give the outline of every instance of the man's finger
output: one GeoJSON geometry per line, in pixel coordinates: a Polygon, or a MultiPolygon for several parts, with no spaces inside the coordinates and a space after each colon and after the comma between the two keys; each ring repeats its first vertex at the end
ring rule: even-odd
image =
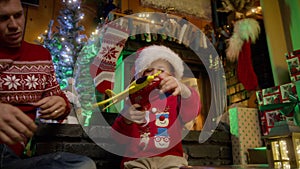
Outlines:
{"type": "Polygon", "coordinates": [[[8,124],[7,126],[1,129],[1,133],[4,134],[1,136],[5,137],[0,139],[3,139],[8,140],[10,139],[11,140],[14,142],[19,142],[24,141],[24,137],[22,137],[22,136],[19,131],[20,130],[15,130],[17,129],[10,127],[8,124]],[[10,138],[8,139],[5,136],[9,137],[10,138]]]}
{"type": "Polygon", "coordinates": [[[12,126],[16,130],[20,132],[25,135],[25,136],[30,137],[34,134],[32,133],[35,132],[37,128],[37,125],[35,123],[30,117],[23,113],[20,113],[20,114],[16,116],[16,120],[12,126]]]}
{"type": "Polygon", "coordinates": [[[2,131],[0,131],[0,136],[1,142],[5,143],[6,144],[11,145],[17,143],[17,142],[13,140],[9,137],[8,136],[7,134],[2,131]]]}

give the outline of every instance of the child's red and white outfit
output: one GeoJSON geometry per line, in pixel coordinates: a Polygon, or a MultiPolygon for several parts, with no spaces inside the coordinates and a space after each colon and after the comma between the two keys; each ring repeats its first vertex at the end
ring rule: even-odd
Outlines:
{"type": "MultiPolygon", "coordinates": [[[[154,99],[150,101],[151,105],[146,111],[148,122],[145,124],[140,124],[134,123],[128,124],[124,122],[124,117],[121,115],[116,119],[112,127],[114,129],[112,135],[118,143],[124,145],[125,149],[125,153],[121,166],[127,168],[135,167],[142,168],[146,168],[150,166],[155,166],[159,168],[163,165],[168,166],[178,165],[182,166],[187,165],[187,161],[183,157],[184,154],[181,141],[182,139],[184,124],[195,119],[198,114],[201,107],[200,104],[200,99],[198,94],[195,90],[191,89],[191,96],[188,98],[183,98],[179,96],[175,96],[171,95],[166,97],[154,99]],[[171,158],[172,160],[163,160],[171,158]]],[[[166,47],[153,45],[142,50],[139,57],[136,61],[135,69],[137,74],[143,71],[153,62],[158,59],[163,59],[169,62],[175,69],[174,75],[179,81],[183,74],[183,67],[182,62],[178,55],[166,47]],[[150,54],[151,58],[147,60],[150,54]]],[[[159,89],[156,89],[151,92],[151,96],[160,95],[159,89]]],[[[125,106],[123,111],[127,111],[129,105],[125,106]]]]}

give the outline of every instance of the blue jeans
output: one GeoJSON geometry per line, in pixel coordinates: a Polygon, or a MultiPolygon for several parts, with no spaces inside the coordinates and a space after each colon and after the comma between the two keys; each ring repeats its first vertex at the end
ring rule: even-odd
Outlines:
{"type": "Polygon", "coordinates": [[[1,155],[0,160],[0,169],[96,169],[96,166],[93,160],[85,156],[79,155],[74,154],[65,152],[61,152],[49,154],[23,159],[20,158],[11,150],[4,144],[0,144],[0,151],[1,155]]]}

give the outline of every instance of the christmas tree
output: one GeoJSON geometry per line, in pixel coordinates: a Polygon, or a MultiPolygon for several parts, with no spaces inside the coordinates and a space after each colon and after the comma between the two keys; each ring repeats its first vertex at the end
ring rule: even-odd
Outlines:
{"type": "Polygon", "coordinates": [[[68,79],[73,77],[74,69],[75,64],[79,53],[86,42],[86,35],[79,33],[84,30],[84,27],[78,23],[83,19],[84,15],[81,11],[81,0],[69,0],[67,1],[63,0],[62,3],[63,6],[57,19],[59,26],[56,26],[57,32],[52,31],[54,22],[55,21],[51,20],[48,27],[48,31],[43,35],[41,35],[39,42],[42,45],[50,51],[54,65],[55,70],[57,79],[62,89],[66,88],[68,84],[68,79]]]}

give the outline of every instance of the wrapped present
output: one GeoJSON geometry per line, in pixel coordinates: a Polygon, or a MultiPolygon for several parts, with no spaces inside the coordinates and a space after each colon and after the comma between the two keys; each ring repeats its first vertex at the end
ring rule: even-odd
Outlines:
{"type": "Polygon", "coordinates": [[[233,163],[237,165],[241,165],[248,164],[247,158],[248,154],[248,149],[262,146],[262,143],[260,129],[258,114],[258,110],[255,108],[251,108],[235,107],[229,109],[230,131],[231,133],[232,147],[233,163]]]}
{"type": "Polygon", "coordinates": [[[266,105],[276,104],[290,102],[289,98],[291,94],[292,95],[296,97],[297,97],[296,88],[296,87],[294,83],[288,83],[281,85],[264,89],[257,91],[256,94],[259,106],[266,105]]]}
{"type": "Polygon", "coordinates": [[[262,135],[266,136],[267,135],[270,133],[271,128],[273,128],[276,122],[284,121],[286,120],[286,116],[281,113],[280,110],[281,109],[277,109],[273,110],[259,111],[260,123],[261,131],[262,135]]]}
{"type": "Polygon", "coordinates": [[[296,125],[300,126],[300,104],[299,100],[300,88],[300,81],[294,81],[296,82],[286,84],[284,85],[274,87],[271,89],[265,89],[261,90],[256,93],[259,105],[259,109],[262,113],[263,116],[260,117],[263,124],[262,129],[264,132],[266,127],[268,132],[273,126],[266,126],[264,125],[269,125],[271,123],[265,123],[268,121],[272,121],[277,122],[277,120],[285,120],[285,118],[279,117],[278,118],[278,113],[272,112],[272,110],[274,111],[278,111],[283,115],[287,117],[292,117],[293,120],[296,125]],[[285,88],[289,90],[282,91],[282,86],[286,86],[287,85],[291,87],[287,87],[285,88]],[[276,116],[272,115],[271,117],[270,114],[277,114],[276,116]],[[275,121],[273,117],[277,117],[275,121]],[[269,114],[268,116],[266,115],[269,114]]]}
{"type": "Polygon", "coordinates": [[[263,136],[264,135],[268,135],[272,127],[273,128],[274,127],[274,123],[277,122],[286,120],[286,117],[291,117],[295,120],[295,124],[299,124],[300,126],[300,118],[296,116],[300,115],[299,114],[294,112],[300,112],[296,109],[298,102],[298,90],[300,90],[300,81],[296,81],[294,82],[288,83],[281,85],[260,90],[256,92],[257,100],[260,112],[261,128],[263,136]]]}
{"type": "Polygon", "coordinates": [[[286,53],[285,55],[286,57],[286,61],[288,65],[288,68],[290,76],[291,81],[294,82],[300,80],[300,50],[294,50],[296,51],[286,53]]]}

